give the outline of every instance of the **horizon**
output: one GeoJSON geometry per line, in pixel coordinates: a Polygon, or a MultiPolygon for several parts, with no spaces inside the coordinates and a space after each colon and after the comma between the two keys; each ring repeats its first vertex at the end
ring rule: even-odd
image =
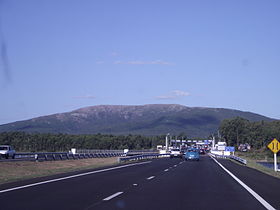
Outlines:
{"type": "Polygon", "coordinates": [[[271,119],[274,120],[278,121],[280,119],[271,118],[267,116],[259,114],[260,113],[255,113],[253,112],[240,110],[227,108],[217,107],[197,107],[187,106],[180,104],[152,104],[134,105],[111,105],[102,104],[98,105],[95,105],[83,107],[81,107],[77,109],[72,110],[58,113],[53,113],[45,115],[32,117],[33,118],[24,119],[15,121],[2,124],[0,124],[0,126],[2,125],[19,122],[21,121],[25,121],[30,120],[37,118],[49,116],[51,115],[62,114],[73,112],[78,110],[92,107],[103,106],[140,106],[157,105],[175,105],[182,106],[190,108],[194,108],[209,109],[222,109],[238,111],[244,112],[251,113],[266,117],[271,119]]]}
{"type": "Polygon", "coordinates": [[[177,104],[190,107],[220,108],[237,110],[254,113],[274,119],[280,119],[279,81],[280,75],[280,30],[279,26],[280,14],[280,2],[276,0],[267,2],[260,0],[236,0],[228,1],[218,0],[208,1],[180,0],[175,2],[158,0],[152,1],[145,0],[137,1],[122,0],[118,1],[64,0],[39,1],[35,0],[0,0],[0,125],[53,114],[67,112],[85,107],[106,104],[110,105],[177,104]]]}

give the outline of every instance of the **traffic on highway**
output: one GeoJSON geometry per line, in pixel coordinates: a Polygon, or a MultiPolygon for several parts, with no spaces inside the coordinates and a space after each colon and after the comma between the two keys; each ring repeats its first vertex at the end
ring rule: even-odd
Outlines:
{"type": "Polygon", "coordinates": [[[81,172],[71,173],[23,181],[0,186],[0,198],[1,208],[6,209],[104,209],[110,210],[115,209],[183,209],[226,209],[280,209],[279,189],[280,185],[279,180],[259,172],[237,164],[229,160],[219,159],[217,160],[207,155],[200,155],[200,161],[185,161],[180,158],[162,158],[125,164],[113,167],[109,167],[96,170],[88,170],[81,172]],[[220,164],[238,177],[242,184],[238,182],[226,171],[219,165],[220,164]],[[244,188],[243,183],[251,190],[244,188]]]}
{"type": "MultiPolygon", "coordinates": [[[[130,154],[126,150],[119,165],[91,170],[61,174],[0,185],[0,202],[3,209],[84,209],[102,209],[106,210],[117,209],[133,209],[137,210],[148,209],[176,210],[189,209],[280,209],[280,201],[278,194],[280,187],[280,181],[276,178],[267,175],[255,170],[248,168],[226,159],[218,159],[219,155],[209,153],[210,141],[186,143],[174,141],[167,137],[165,146],[159,146],[158,154],[138,154],[141,150],[130,154]]],[[[5,151],[11,151],[12,147],[4,144],[0,149],[5,151]]],[[[224,145],[221,141],[216,145],[224,145]]],[[[7,157],[8,152],[3,155],[7,157]]]]}

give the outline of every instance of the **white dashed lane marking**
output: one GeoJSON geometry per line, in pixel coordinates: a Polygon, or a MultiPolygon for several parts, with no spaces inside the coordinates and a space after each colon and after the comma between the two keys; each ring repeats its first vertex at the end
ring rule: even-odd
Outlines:
{"type": "Polygon", "coordinates": [[[108,201],[122,194],[124,192],[118,192],[110,196],[103,199],[103,201],[108,201]]]}
{"type": "Polygon", "coordinates": [[[150,176],[152,177],[148,177],[147,180],[150,180],[156,177],[154,176],[150,176]]]}

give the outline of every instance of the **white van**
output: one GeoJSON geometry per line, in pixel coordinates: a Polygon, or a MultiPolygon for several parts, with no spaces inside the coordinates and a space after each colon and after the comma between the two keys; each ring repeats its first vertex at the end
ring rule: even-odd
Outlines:
{"type": "Polygon", "coordinates": [[[0,153],[1,157],[3,157],[7,159],[10,157],[12,157],[14,160],[15,156],[15,151],[12,146],[6,145],[0,145],[0,153]]]}

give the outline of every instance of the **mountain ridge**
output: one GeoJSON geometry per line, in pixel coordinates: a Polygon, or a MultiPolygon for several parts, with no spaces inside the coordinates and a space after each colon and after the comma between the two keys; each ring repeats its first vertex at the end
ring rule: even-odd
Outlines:
{"type": "Polygon", "coordinates": [[[116,135],[125,134],[158,135],[169,133],[178,134],[184,132],[190,137],[205,137],[217,130],[219,125],[222,120],[237,117],[242,117],[251,121],[272,121],[273,119],[255,113],[242,111],[233,109],[201,107],[192,107],[176,104],[149,104],[145,105],[101,105],[84,107],[68,112],[42,116],[26,120],[0,125],[0,132],[11,131],[37,132],[44,133],[58,133],[81,134],[93,134],[97,133],[116,134],[116,135]]]}

